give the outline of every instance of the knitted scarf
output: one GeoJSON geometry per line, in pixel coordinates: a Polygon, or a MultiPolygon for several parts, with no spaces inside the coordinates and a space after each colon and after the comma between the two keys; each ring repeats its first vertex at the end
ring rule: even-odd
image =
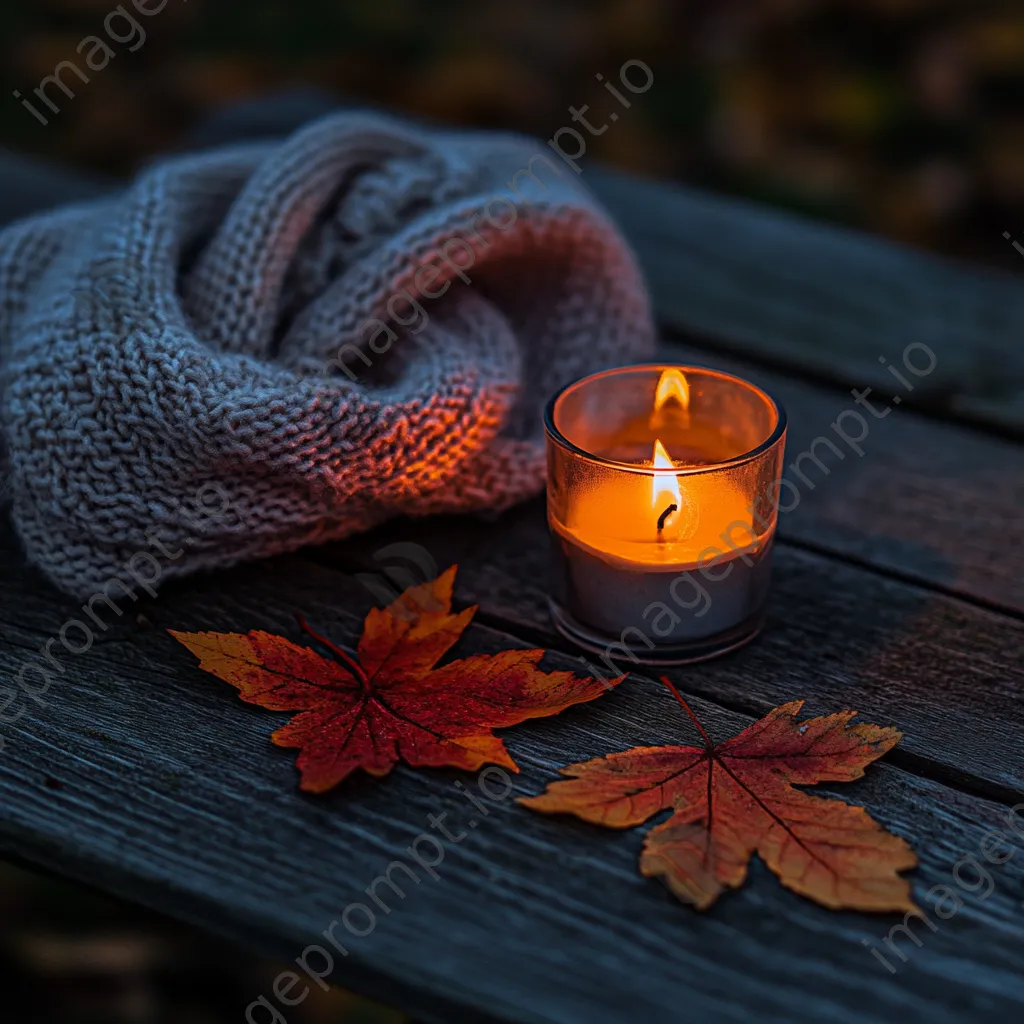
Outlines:
{"type": "Polygon", "coordinates": [[[140,559],[158,560],[162,578],[222,566],[362,531],[393,516],[500,510],[541,490],[545,474],[541,408],[554,389],[583,374],[650,355],[654,337],[649,302],[634,259],[608,219],[578,183],[576,172],[540,143],[507,135],[429,130],[376,114],[344,112],[312,123],[283,142],[262,142],[172,158],[149,167],[123,193],[23,220],[0,233],[0,474],[7,474],[12,517],[28,555],[57,586],[81,598],[134,578],[140,559]]]}

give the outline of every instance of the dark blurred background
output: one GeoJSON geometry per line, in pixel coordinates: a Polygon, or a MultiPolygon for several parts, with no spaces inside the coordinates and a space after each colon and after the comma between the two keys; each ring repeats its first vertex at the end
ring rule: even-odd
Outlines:
{"type": "Polygon", "coordinates": [[[76,93],[44,127],[10,95],[14,88],[26,95],[63,60],[76,59],[76,47],[86,34],[103,35],[103,18],[117,6],[109,0],[36,0],[3,6],[4,74],[10,81],[0,113],[6,145],[108,172],[128,172],[143,158],[175,144],[206,110],[229,101],[299,84],[316,84],[345,95],[448,122],[510,128],[546,136],[568,122],[568,106],[609,99],[594,75],[614,76],[625,59],[642,58],[655,72],[655,85],[587,153],[623,167],[762,201],[950,254],[1005,266],[1013,255],[1001,233],[1020,227],[1024,177],[1024,4],[1015,0],[409,0],[170,0],[158,15],[139,17],[147,39],[134,53],[115,43],[116,56],[85,85],[65,74],[76,93]]]}
{"type": "MultiPolygon", "coordinates": [[[[144,18],[126,1],[146,40],[115,20],[111,40],[103,21],[118,6],[110,0],[31,0],[0,8],[6,89],[0,111],[4,145],[95,172],[124,175],[159,151],[179,145],[210,110],[231,102],[309,84],[442,122],[514,129],[547,137],[569,121],[569,106],[609,109],[598,72],[613,82],[623,61],[639,58],[654,70],[655,83],[604,135],[589,140],[588,156],[647,174],[677,180],[866,230],[956,257],[1022,271],[1003,231],[1024,237],[1024,3],[987,0],[516,0],[168,0],[160,12],[144,18]],[[50,88],[60,108],[43,126],[11,93],[27,96],[66,59],[76,61],[91,78],[87,85],[65,70],[73,100],[50,88]],[[87,70],[79,43],[90,34],[105,40],[114,54],[101,70],[87,70]]],[[[0,869],[0,971],[7,998],[3,1021],[78,1024],[198,1024],[242,1020],[245,1005],[271,983],[278,966],[146,913],[13,868],[0,869]]],[[[402,1016],[340,992],[296,1007],[289,1021],[391,1024],[402,1016]]],[[[138,0],[153,11],[161,0],[138,0]]]]}
{"type": "MultiPolygon", "coordinates": [[[[273,982],[284,967],[196,930],[82,888],[0,863],[0,1021],[9,1024],[244,1024],[246,1007],[262,993],[273,999],[273,982]]],[[[325,993],[312,984],[308,998],[287,1012],[288,1024],[411,1024],[403,1014],[336,988],[325,993]]]]}

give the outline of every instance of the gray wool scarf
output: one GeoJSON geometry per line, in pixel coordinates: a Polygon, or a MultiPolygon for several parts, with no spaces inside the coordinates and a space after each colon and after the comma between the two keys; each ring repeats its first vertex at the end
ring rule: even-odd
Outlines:
{"type": "Polygon", "coordinates": [[[649,303],[636,262],[615,229],[569,168],[545,145],[509,135],[429,130],[373,113],[342,113],[314,122],[282,142],[254,143],[163,160],[118,195],[33,217],[0,231],[0,470],[8,474],[12,518],[29,557],[59,588],[84,599],[115,580],[138,581],[140,559],[159,560],[161,577],[226,565],[352,534],[400,514],[497,511],[540,491],[544,476],[542,405],[558,386],[594,370],[647,357],[655,344],[649,303]]]}

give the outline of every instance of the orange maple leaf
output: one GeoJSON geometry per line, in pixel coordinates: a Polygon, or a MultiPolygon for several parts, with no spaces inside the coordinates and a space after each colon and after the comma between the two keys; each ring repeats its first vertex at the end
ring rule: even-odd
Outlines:
{"type": "MultiPolygon", "coordinates": [[[[473,617],[476,606],[451,615],[452,588],[457,566],[453,566],[434,581],[408,589],[386,608],[370,610],[357,648],[358,660],[311,631],[300,617],[302,628],[336,655],[335,662],[277,635],[257,630],[246,633],[169,633],[200,659],[200,667],[236,687],[243,700],[273,710],[302,711],[271,736],[277,746],[299,748],[300,789],[312,792],[327,792],[360,767],[374,777],[387,775],[401,758],[413,766],[452,766],[474,770],[489,762],[519,771],[501,740],[491,731],[533,718],[554,715],[574,704],[595,699],[609,684],[566,671],[544,672],[537,667],[545,652],[541,649],[509,650],[492,655],[474,655],[437,668],[437,661],[456,643],[473,617]]],[[[615,686],[624,676],[608,681],[615,686]]]]}
{"type": "Polygon", "coordinates": [[[642,875],[661,878],[678,898],[704,911],[728,888],[738,888],[745,880],[751,855],[757,852],[785,886],[828,907],[880,911],[915,910],[908,883],[898,872],[916,866],[917,858],[904,840],[885,831],[863,808],[809,795],[792,787],[862,778],[865,766],[891,749],[903,735],[897,729],[850,723],[856,712],[848,711],[798,722],[802,701],[786,703],[726,742],[715,745],[675,686],[663,679],[698,728],[705,746],[639,747],[560,769],[569,779],[552,783],[543,794],[518,801],[539,812],[570,813],[586,821],[615,828],[635,827],[668,807],[673,816],[647,833],[640,861],[642,875]]]}

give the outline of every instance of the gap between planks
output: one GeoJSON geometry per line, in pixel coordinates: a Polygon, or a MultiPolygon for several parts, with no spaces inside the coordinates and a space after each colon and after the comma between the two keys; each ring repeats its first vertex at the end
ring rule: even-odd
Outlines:
{"type": "Polygon", "coordinates": [[[938,594],[984,611],[1005,616],[1024,623],[1024,612],[1017,607],[968,593],[954,586],[942,584],[924,575],[876,564],[868,559],[834,549],[825,544],[789,536],[777,536],[775,543],[796,550],[809,552],[831,560],[875,575],[879,577],[938,594]]]}

